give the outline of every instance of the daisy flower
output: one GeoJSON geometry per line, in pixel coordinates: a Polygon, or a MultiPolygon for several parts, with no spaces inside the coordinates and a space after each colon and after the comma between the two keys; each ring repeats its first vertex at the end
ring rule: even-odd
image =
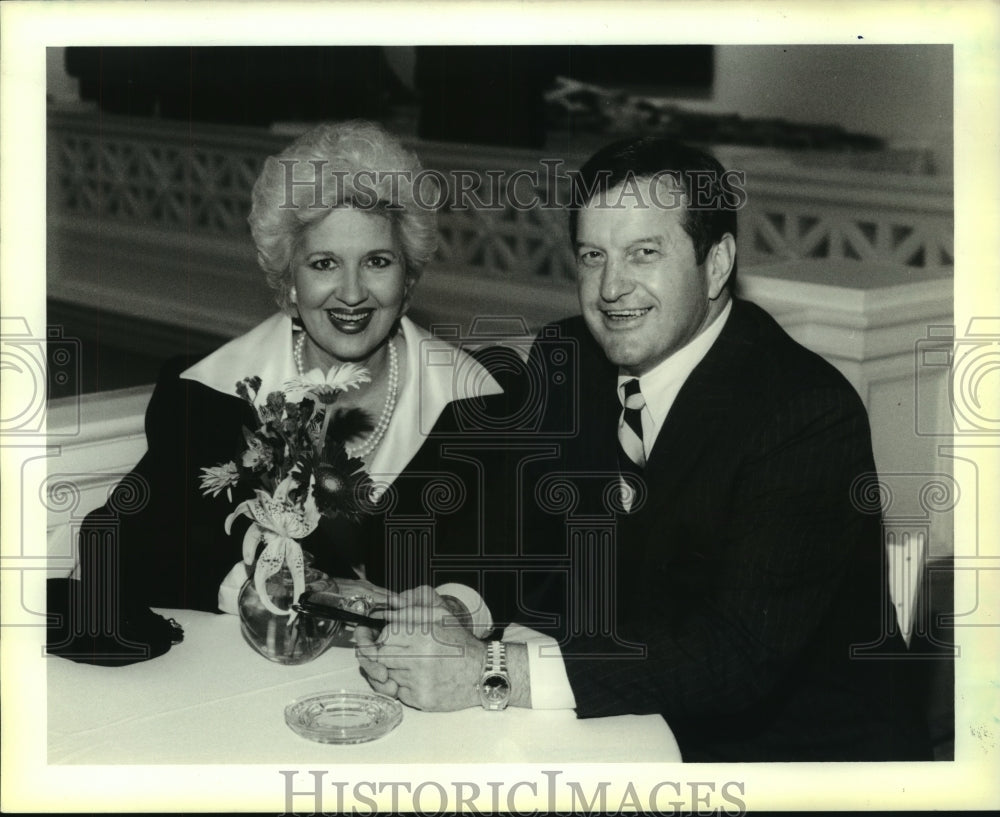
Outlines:
{"type": "Polygon", "coordinates": [[[322,515],[332,518],[342,515],[351,519],[357,519],[362,511],[359,501],[364,495],[364,491],[368,489],[368,475],[362,470],[349,471],[346,458],[335,464],[320,464],[314,471],[312,482],[312,495],[317,508],[322,515]]]}
{"type": "Polygon", "coordinates": [[[201,485],[204,494],[216,497],[222,490],[226,491],[228,500],[232,502],[232,487],[239,482],[239,472],[234,462],[229,462],[218,466],[202,468],[201,485]]]}
{"type": "Polygon", "coordinates": [[[335,401],[338,392],[345,392],[352,388],[359,388],[361,384],[371,382],[370,374],[365,367],[352,363],[347,363],[332,367],[326,375],[317,367],[286,382],[283,387],[288,401],[298,402],[308,395],[314,396],[320,403],[329,404],[335,401]]]}

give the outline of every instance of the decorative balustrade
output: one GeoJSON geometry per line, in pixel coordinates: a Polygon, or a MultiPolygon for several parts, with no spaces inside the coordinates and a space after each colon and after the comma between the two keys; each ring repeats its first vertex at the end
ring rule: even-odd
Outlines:
{"type": "Polygon", "coordinates": [[[883,177],[867,173],[872,182],[883,185],[879,196],[871,195],[874,191],[854,186],[853,179],[823,185],[816,176],[807,184],[781,184],[769,179],[754,180],[748,171],[749,203],[741,217],[740,257],[748,263],[798,259],[829,258],[893,264],[919,268],[951,267],[954,262],[953,235],[953,204],[950,190],[935,189],[941,182],[933,177],[883,177]]]}
{"type": "MultiPolygon", "coordinates": [[[[91,238],[112,226],[141,230],[146,242],[161,234],[168,244],[178,239],[246,243],[250,190],[264,157],[281,149],[290,139],[287,133],[51,110],[49,114],[50,165],[49,191],[54,225],[91,238]]],[[[741,215],[740,257],[746,263],[803,258],[842,258],[896,263],[914,267],[947,267],[953,263],[953,208],[950,178],[800,167],[776,153],[726,147],[716,151],[727,168],[746,171],[747,205],[741,215]]],[[[510,200],[566,201],[565,190],[552,191],[553,173],[533,151],[413,141],[426,167],[444,174],[452,196],[441,212],[441,241],[436,267],[510,281],[549,282],[562,287],[573,278],[573,260],[566,240],[565,211],[558,207],[515,207],[510,200]],[[469,190],[481,200],[498,204],[497,209],[461,206],[457,170],[475,174],[483,185],[469,190]]],[[[552,150],[547,161],[561,160],[560,173],[575,169],[584,157],[577,152],[552,150]]],[[[554,183],[564,189],[565,177],[554,183]]]]}
{"type": "Polygon", "coordinates": [[[264,157],[282,147],[283,139],[258,131],[200,124],[194,130],[170,121],[49,112],[49,192],[53,202],[52,213],[60,219],[93,219],[187,233],[243,238],[248,235],[246,220],[250,204],[250,192],[264,157]]]}

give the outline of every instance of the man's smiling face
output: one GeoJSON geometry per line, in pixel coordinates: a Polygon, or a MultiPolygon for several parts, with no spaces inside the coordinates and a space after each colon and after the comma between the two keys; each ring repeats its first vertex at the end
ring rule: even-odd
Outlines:
{"type": "Polygon", "coordinates": [[[579,213],[575,246],[580,304],[585,321],[611,361],[628,374],[640,377],[693,339],[711,323],[728,299],[720,298],[729,270],[720,276],[714,248],[701,266],[697,263],[693,241],[682,226],[686,210],[677,197],[664,194],[662,189],[652,196],[648,180],[611,189],[605,196],[596,196],[579,213]],[[658,201],[676,206],[657,206],[658,201]]]}

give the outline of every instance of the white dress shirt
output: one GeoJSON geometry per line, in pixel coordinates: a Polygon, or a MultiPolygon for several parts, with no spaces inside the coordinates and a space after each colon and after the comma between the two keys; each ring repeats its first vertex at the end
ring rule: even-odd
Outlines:
{"type": "MultiPolygon", "coordinates": [[[[502,389],[483,366],[468,354],[403,317],[400,322],[405,345],[405,363],[396,406],[383,440],[372,456],[366,469],[374,482],[384,490],[398,477],[416,453],[448,404],[455,400],[501,393],[502,389]]],[[[245,334],[231,341],[182,373],[182,378],[196,381],[224,394],[235,396],[234,384],[242,377],[256,374],[262,381],[256,400],[263,402],[269,392],[279,389],[298,374],[293,354],[293,336],[291,318],[283,313],[277,313],[245,334]]],[[[490,611],[476,591],[464,585],[449,583],[435,588],[440,595],[452,595],[464,604],[472,616],[472,630],[480,638],[494,628],[490,611]]],[[[237,597],[247,575],[245,564],[237,562],[219,587],[218,606],[225,613],[238,613],[237,597]]]]}
{"type": "MultiPolygon", "coordinates": [[[[731,312],[732,304],[731,299],[712,323],[686,345],[664,360],[638,379],[645,402],[641,415],[643,434],[643,446],[647,462],[651,456],[658,435],[683,384],[719,337],[731,312]]],[[[524,637],[525,628],[510,626],[505,634],[505,640],[527,642],[532,708],[541,709],[575,708],[575,699],[565,669],[560,648],[553,638],[545,636],[524,637]]],[[[618,394],[620,402],[624,405],[623,386],[632,376],[619,373],[618,394]]]]}

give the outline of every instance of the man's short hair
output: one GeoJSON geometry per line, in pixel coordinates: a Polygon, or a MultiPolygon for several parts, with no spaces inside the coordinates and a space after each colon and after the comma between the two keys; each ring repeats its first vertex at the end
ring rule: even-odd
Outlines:
{"type": "MultiPolygon", "coordinates": [[[[647,136],[614,142],[595,153],[572,178],[569,228],[571,240],[576,243],[579,211],[596,197],[628,182],[670,177],[684,193],[685,217],[681,224],[692,240],[698,265],[704,263],[709,251],[727,233],[737,238],[737,209],[745,202],[746,194],[735,182],[734,174],[729,174],[714,157],[703,151],[661,136],[647,136]]],[[[736,275],[736,263],[735,259],[728,286],[733,287],[736,275]]]]}

